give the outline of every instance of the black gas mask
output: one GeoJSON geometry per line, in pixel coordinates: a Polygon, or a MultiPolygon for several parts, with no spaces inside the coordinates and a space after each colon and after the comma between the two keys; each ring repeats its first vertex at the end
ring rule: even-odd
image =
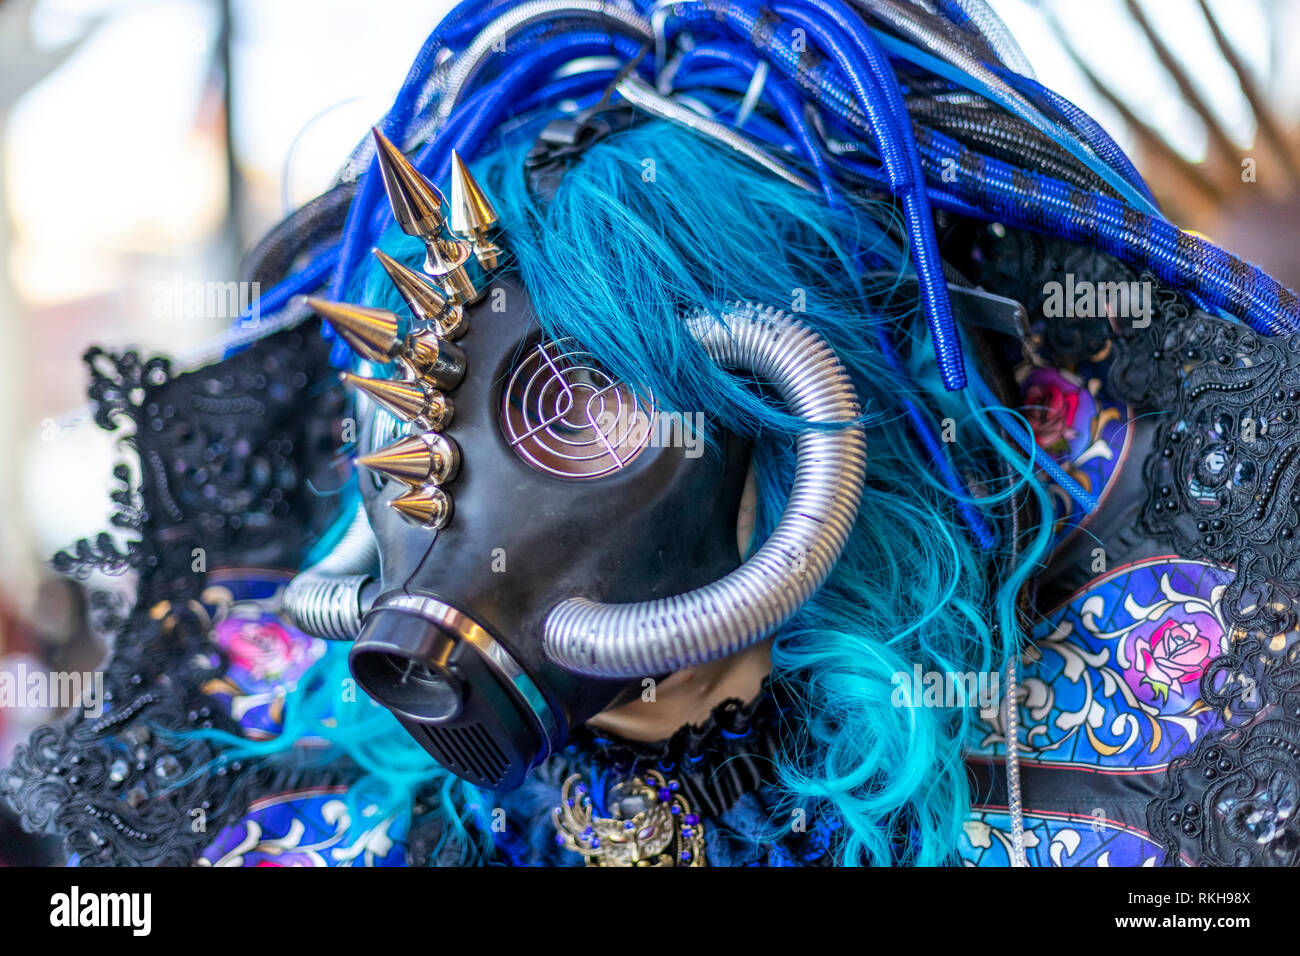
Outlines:
{"type": "MultiPolygon", "coordinates": [[[[775,631],[820,587],[846,542],[862,491],[864,446],[860,427],[811,429],[800,436],[796,483],[781,523],[756,554],[742,565],[735,536],[748,459],[747,442],[722,430],[700,435],[697,416],[664,415],[645,391],[615,380],[578,340],[544,338],[526,288],[497,268],[502,244],[491,204],[457,157],[449,202],[378,134],[377,149],[396,220],[429,249],[421,272],[376,253],[413,314],[409,320],[379,309],[311,300],[314,309],[344,337],[375,374],[343,376],[356,393],[362,511],[331,558],[297,576],[285,595],[286,608],[304,632],[353,642],[349,663],[359,687],[389,710],[444,768],[479,786],[510,790],[566,739],[570,728],[641,693],[643,681],[738,651],[775,631]]],[[[683,316],[711,358],[769,381],[797,415],[819,422],[851,422],[859,415],[856,397],[843,369],[820,337],[780,312],[738,303],[725,317],[683,316]]]]}

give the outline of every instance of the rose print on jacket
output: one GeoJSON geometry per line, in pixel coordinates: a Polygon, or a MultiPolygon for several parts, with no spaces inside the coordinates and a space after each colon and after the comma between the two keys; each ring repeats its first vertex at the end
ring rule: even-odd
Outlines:
{"type": "MultiPolygon", "coordinates": [[[[1130,772],[1162,772],[1171,759],[1187,753],[1206,732],[1221,726],[1222,720],[1200,697],[1200,679],[1222,651],[1229,633],[1221,603],[1231,572],[1211,563],[1160,557],[1116,568],[1067,599],[1036,628],[1022,654],[1017,701],[1021,764],[1048,764],[1058,767],[1123,769],[1130,772]]],[[[971,752],[996,758],[1005,755],[1005,716],[1002,707],[980,713],[981,736],[971,752]]]]}
{"type": "Polygon", "coordinates": [[[214,626],[214,642],[224,651],[229,663],[225,675],[204,685],[204,691],[219,701],[241,725],[245,734],[256,740],[279,734],[283,719],[283,708],[286,692],[324,653],[324,642],[306,636],[288,625],[277,615],[254,602],[232,604],[214,626]]]}
{"type": "Polygon", "coordinates": [[[1070,453],[1071,445],[1080,435],[1078,428],[1081,395],[1087,392],[1065,379],[1059,371],[1052,369],[1034,369],[1024,385],[1024,413],[1032,428],[1038,445],[1055,457],[1070,453]]]}
{"type": "MultiPolygon", "coordinates": [[[[1023,397],[1021,412],[1033,432],[1036,443],[1088,492],[1104,501],[1112,478],[1127,455],[1132,414],[1127,407],[1106,398],[1102,389],[1102,371],[1090,368],[1077,371],[1038,367],[1025,363],[1016,370],[1016,377],[1023,397]]],[[[1063,489],[1051,484],[1048,489],[1053,499],[1058,518],[1057,541],[1061,541],[1086,518],[1078,505],[1063,489]]]]}
{"type": "Polygon", "coordinates": [[[1167,702],[1171,688],[1180,695],[1184,693],[1184,685],[1194,685],[1204,671],[1215,651],[1210,639],[1201,633],[1195,622],[1170,619],[1163,622],[1150,637],[1139,637],[1134,641],[1135,669],[1143,675],[1140,682],[1150,686],[1158,699],[1167,702]]]}
{"type": "Polygon", "coordinates": [[[262,614],[255,618],[244,618],[233,616],[217,624],[217,641],[225,650],[232,666],[239,668],[255,682],[268,683],[299,676],[314,659],[310,640],[290,633],[286,627],[278,618],[268,614],[262,614]]]}

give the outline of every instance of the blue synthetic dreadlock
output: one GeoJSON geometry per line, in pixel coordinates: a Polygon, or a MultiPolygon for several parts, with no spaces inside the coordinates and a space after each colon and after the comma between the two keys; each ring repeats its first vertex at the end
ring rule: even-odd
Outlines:
{"type": "MultiPolygon", "coordinates": [[[[942,387],[924,321],[916,307],[888,315],[868,306],[868,295],[899,280],[909,259],[887,239],[888,206],[852,203],[838,209],[680,127],[647,123],[595,145],[565,177],[554,199],[542,205],[528,192],[523,163],[527,135],[484,158],[474,169],[501,212],[504,242],[549,335],[574,335],[620,378],[650,389],[667,410],[704,410],[726,428],[753,437],[758,503],[753,548],[776,526],[793,481],[795,421],[748,383],[711,363],[683,326],[682,315],[743,299],[795,311],[831,344],[856,381],[868,437],[867,485],[858,523],[840,563],[818,595],[774,638],[773,671],[795,699],[778,774],[787,799],[771,822],[775,833],[798,808],[837,823],[838,857],[844,863],[948,862],[969,810],[969,785],[960,752],[975,718],[971,708],[898,707],[894,674],[998,671],[1017,641],[1016,594],[1047,548],[1050,525],[1044,521],[1018,557],[1006,541],[983,550],[955,522],[959,503],[993,520],[1010,512],[1013,491],[1037,496],[1040,515],[1052,511],[1028,461],[999,438],[988,409],[942,387]],[[951,417],[961,439],[944,447],[956,472],[981,477],[990,495],[960,501],[939,476],[929,452],[912,439],[905,401],[935,422],[951,417]],[[863,262],[892,263],[891,278],[865,280],[863,262]],[[883,329],[904,358],[888,361],[878,342],[883,329]]],[[[325,737],[369,771],[365,787],[387,789],[394,806],[440,773],[397,723],[364,700],[336,707],[343,654],[331,654],[289,695],[286,730],[276,742],[241,745],[241,753],[284,751],[304,737],[325,737]],[[328,715],[333,726],[311,724],[328,715]]],[[[403,305],[377,267],[357,274],[348,297],[404,313],[403,305]]],[[[449,780],[442,785],[443,811],[459,827],[474,791],[449,780]]],[[[392,230],[383,239],[384,250],[414,266],[422,261],[424,246],[392,230]]]]}

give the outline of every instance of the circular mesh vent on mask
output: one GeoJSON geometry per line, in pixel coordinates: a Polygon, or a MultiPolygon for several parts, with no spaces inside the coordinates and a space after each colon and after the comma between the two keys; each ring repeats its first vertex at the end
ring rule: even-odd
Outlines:
{"type": "Polygon", "coordinates": [[[517,453],[532,467],[545,473],[569,479],[591,479],[615,473],[628,465],[649,444],[654,413],[653,401],[644,399],[623,383],[616,382],[589,352],[582,350],[573,338],[542,342],[522,355],[505,389],[502,412],[502,428],[517,453]]]}

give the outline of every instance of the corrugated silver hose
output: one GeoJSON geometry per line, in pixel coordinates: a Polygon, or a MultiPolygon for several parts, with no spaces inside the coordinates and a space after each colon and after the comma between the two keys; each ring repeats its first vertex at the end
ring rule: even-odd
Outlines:
{"type": "MultiPolygon", "coordinates": [[[[797,466],[792,492],[777,527],[756,553],[732,573],[695,591],[652,601],[613,606],[575,597],[556,605],[544,623],[544,645],[548,657],[569,671],[598,677],[631,678],[670,672],[732,654],[771,634],[793,616],[823,584],[842,553],[857,516],[865,479],[866,442],[862,426],[804,430],[797,439],[797,466]]],[[[794,414],[815,423],[849,423],[861,414],[856,394],[845,369],[825,340],[802,323],[777,309],[739,303],[726,313],[725,325],[707,316],[690,320],[690,330],[717,363],[749,372],[774,386],[794,414]]]]}
{"type": "Polygon", "coordinates": [[[354,517],[338,544],[324,559],[293,578],[283,594],[283,609],[298,629],[311,636],[332,640],[352,641],[360,630],[361,618],[367,609],[366,586],[374,580],[373,570],[378,554],[376,541],[363,507],[359,503],[354,517]]]}

